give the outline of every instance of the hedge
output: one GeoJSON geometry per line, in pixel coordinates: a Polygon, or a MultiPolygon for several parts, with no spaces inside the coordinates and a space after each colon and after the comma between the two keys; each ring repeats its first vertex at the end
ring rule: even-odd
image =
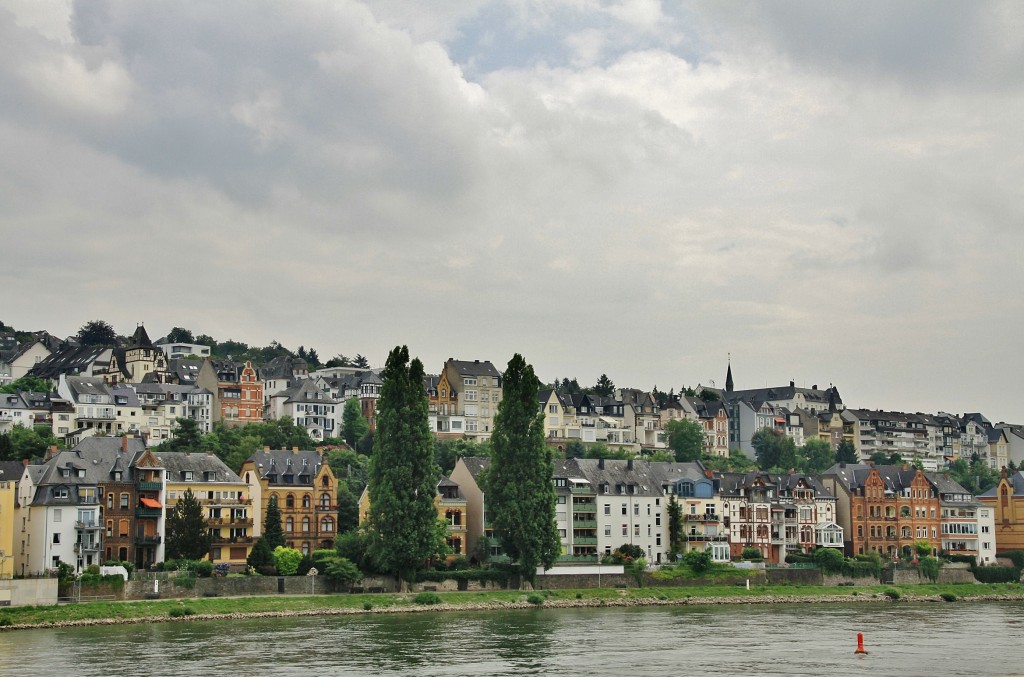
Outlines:
{"type": "Polygon", "coordinates": [[[986,583],[1001,583],[1016,582],[1020,579],[1021,569],[1014,567],[992,566],[974,568],[973,572],[975,577],[979,582],[986,583]]]}
{"type": "Polygon", "coordinates": [[[418,572],[416,578],[417,582],[442,582],[446,580],[464,581],[478,581],[483,582],[492,581],[506,585],[511,574],[508,570],[489,568],[491,569],[473,569],[449,571],[432,571],[428,570],[418,572]]]}

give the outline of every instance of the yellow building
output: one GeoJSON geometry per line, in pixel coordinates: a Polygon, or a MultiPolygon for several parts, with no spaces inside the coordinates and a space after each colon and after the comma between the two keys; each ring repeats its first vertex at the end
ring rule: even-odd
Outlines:
{"type": "Polygon", "coordinates": [[[209,558],[214,564],[228,563],[234,571],[244,569],[254,541],[254,523],[253,502],[248,486],[217,457],[209,453],[167,452],[155,455],[163,464],[166,475],[166,509],[168,514],[187,491],[191,490],[202,506],[211,536],[211,550],[209,558]]]}
{"type": "Polygon", "coordinates": [[[14,537],[16,525],[16,497],[18,480],[24,470],[24,466],[18,462],[2,462],[0,466],[0,579],[9,579],[13,577],[14,569],[14,537]]]}
{"type": "Polygon", "coordinates": [[[994,508],[995,549],[997,553],[1015,550],[1024,550],[1024,474],[1020,471],[1009,474],[1003,469],[998,485],[976,497],[983,505],[994,508]]]}
{"type": "MultiPolygon", "coordinates": [[[[460,490],[459,485],[443,475],[437,486],[434,504],[438,512],[438,519],[446,523],[447,533],[446,541],[450,551],[450,557],[467,556],[467,500],[460,490]]],[[[364,488],[359,500],[359,522],[361,526],[368,520],[371,509],[368,488],[364,488]]]]}
{"type": "Polygon", "coordinates": [[[315,549],[333,549],[337,531],[337,481],[321,450],[301,450],[297,448],[274,450],[266,448],[256,453],[243,463],[240,472],[256,507],[254,535],[261,536],[267,507],[271,498],[276,497],[287,547],[294,548],[307,555],[315,549]]]}

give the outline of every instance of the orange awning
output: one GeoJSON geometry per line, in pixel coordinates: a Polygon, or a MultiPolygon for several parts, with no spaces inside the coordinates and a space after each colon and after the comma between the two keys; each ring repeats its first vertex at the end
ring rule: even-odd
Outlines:
{"type": "Polygon", "coordinates": [[[163,507],[160,502],[154,499],[147,498],[141,497],[140,501],[145,507],[154,508],[158,509],[163,507]]]}

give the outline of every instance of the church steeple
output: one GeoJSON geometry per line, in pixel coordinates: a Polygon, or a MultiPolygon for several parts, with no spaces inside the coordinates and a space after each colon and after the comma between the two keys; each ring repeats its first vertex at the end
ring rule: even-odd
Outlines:
{"type": "Polygon", "coordinates": [[[726,392],[732,392],[734,388],[734,384],[731,369],[731,354],[729,354],[728,359],[728,364],[726,380],[725,384],[725,388],[726,392]]]}

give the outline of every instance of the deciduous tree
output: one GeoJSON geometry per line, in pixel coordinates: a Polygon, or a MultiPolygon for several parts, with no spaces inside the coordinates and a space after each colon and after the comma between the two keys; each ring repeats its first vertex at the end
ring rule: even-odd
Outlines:
{"type": "Polygon", "coordinates": [[[764,428],[753,435],[751,442],[755,450],[758,463],[762,470],[779,469],[783,470],[794,469],[797,464],[797,457],[795,444],[792,439],[779,431],[768,428],[764,428]]]}
{"type": "Polygon", "coordinates": [[[117,342],[117,335],[112,325],[102,320],[94,320],[88,322],[79,329],[77,336],[80,343],[85,346],[98,345],[115,345],[117,342]]]}
{"type": "Polygon", "coordinates": [[[505,552],[515,562],[522,578],[533,584],[538,566],[548,569],[553,566],[560,552],[560,542],[555,519],[556,495],[553,484],[553,452],[545,443],[543,417],[537,406],[537,394],[540,383],[532,369],[519,354],[514,354],[503,375],[502,400],[498,406],[491,443],[492,447],[491,463],[485,481],[487,496],[495,534],[500,540],[505,552]]]}
{"type": "Polygon", "coordinates": [[[702,456],[705,443],[705,433],[703,427],[697,422],[684,419],[671,420],[664,426],[668,437],[668,444],[675,456],[675,460],[679,462],[690,462],[700,460],[702,456]]]}
{"type": "Polygon", "coordinates": [[[811,438],[806,441],[803,447],[799,448],[800,464],[800,470],[805,473],[816,474],[825,470],[834,464],[834,453],[829,442],[820,438],[811,438]]]}

